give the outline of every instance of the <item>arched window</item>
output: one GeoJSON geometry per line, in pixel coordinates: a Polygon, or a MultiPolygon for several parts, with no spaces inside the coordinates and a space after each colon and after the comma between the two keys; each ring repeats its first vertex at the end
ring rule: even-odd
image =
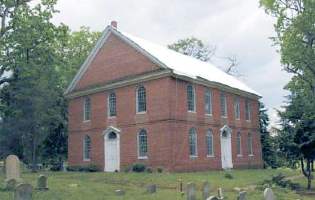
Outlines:
{"type": "Polygon", "coordinates": [[[205,92],[205,114],[210,115],[212,114],[212,94],[211,90],[207,89],[205,92]]]}
{"type": "Polygon", "coordinates": [[[221,91],[220,97],[220,101],[221,113],[221,117],[227,117],[227,106],[226,95],[222,92],[221,91]]]}
{"type": "Polygon", "coordinates": [[[248,133],[248,155],[252,156],[253,154],[253,138],[252,133],[248,133]]]}
{"type": "Polygon", "coordinates": [[[251,108],[250,101],[246,99],[245,102],[245,119],[249,121],[250,121],[251,117],[251,108]]]}
{"type": "Polygon", "coordinates": [[[193,86],[192,85],[188,85],[187,88],[187,107],[188,111],[190,111],[194,112],[195,110],[195,90],[193,86]]]}
{"type": "Polygon", "coordinates": [[[237,96],[234,101],[234,109],[235,119],[239,120],[240,118],[240,100],[237,96]]]}
{"type": "Polygon", "coordinates": [[[89,136],[87,134],[84,138],[83,145],[83,159],[86,160],[90,160],[91,143],[91,140],[89,136]]]}
{"type": "Polygon", "coordinates": [[[206,140],[207,152],[207,156],[214,156],[213,140],[213,134],[211,129],[208,129],[206,135],[206,140]]]}
{"type": "Polygon", "coordinates": [[[189,131],[189,146],[190,156],[192,157],[196,157],[197,155],[197,135],[196,130],[195,128],[191,128],[189,131]]]}
{"type": "Polygon", "coordinates": [[[137,112],[146,112],[146,90],[144,86],[139,86],[137,89],[136,95],[137,99],[136,104],[136,108],[137,112]]]}
{"type": "Polygon", "coordinates": [[[147,134],[146,130],[142,129],[138,134],[138,157],[142,159],[147,158],[148,148],[147,138],[147,134]]]}
{"type": "Polygon", "coordinates": [[[86,97],[84,100],[84,105],[83,109],[84,111],[83,115],[84,121],[86,121],[90,120],[91,114],[91,101],[89,97],[86,97]]]}
{"type": "Polygon", "coordinates": [[[116,116],[116,96],[115,92],[110,92],[108,96],[108,115],[111,117],[116,116]]]}
{"type": "Polygon", "coordinates": [[[237,150],[237,154],[238,156],[242,155],[241,142],[241,133],[239,132],[237,133],[236,144],[237,142],[236,146],[237,150]]]}

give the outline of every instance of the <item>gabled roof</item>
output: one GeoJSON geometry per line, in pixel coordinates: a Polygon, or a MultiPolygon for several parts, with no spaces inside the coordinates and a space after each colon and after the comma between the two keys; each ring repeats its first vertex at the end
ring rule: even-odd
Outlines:
{"type": "Polygon", "coordinates": [[[96,55],[99,50],[104,44],[111,32],[126,42],[146,56],[153,62],[163,68],[170,69],[174,72],[172,73],[182,76],[188,77],[194,79],[204,79],[208,81],[220,84],[258,96],[262,96],[260,94],[243,83],[236,78],[226,73],[212,64],[208,62],[204,62],[189,56],[184,55],[169,49],[168,48],[145,40],[141,38],[136,37],[124,32],[118,30],[109,25],[105,30],[92,51],[67,89],[65,93],[67,94],[73,91],[77,83],[83,75],[86,70],[96,55]]]}

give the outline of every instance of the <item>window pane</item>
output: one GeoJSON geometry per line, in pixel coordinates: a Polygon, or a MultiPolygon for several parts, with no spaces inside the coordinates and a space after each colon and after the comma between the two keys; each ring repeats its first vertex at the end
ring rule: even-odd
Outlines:
{"type": "Polygon", "coordinates": [[[91,110],[91,102],[90,98],[86,97],[88,98],[85,98],[84,103],[84,120],[90,120],[91,110]]]}
{"type": "Polygon", "coordinates": [[[190,129],[189,134],[189,144],[190,156],[197,156],[197,136],[195,128],[191,128],[193,129],[190,129]]]}
{"type": "Polygon", "coordinates": [[[85,136],[84,138],[83,147],[83,158],[86,159],[90,159],[91,142],[91,140],[89,136],[85,136]]]}
{"type": "Polygon", "coordinates": [[[139,157],[146,157],[147,155],[148,150],[147,141],[147,134],[145,130],[141,130],[139,133],[138,138],[138,151],[139,157]]]}
{"type": "Polygon", "coordinates": [[[237,96],[237,98],[235,98],[234,109],[235,113],[235,117],[236,119],[240,119],[240,100],[237,96]]]}
{"type": "Polygon", "coordinates": [[[238,132],[237,135],[237,154],[240,155],[241,155],[241,133],[238,132]]]}
{"type": "Polygon", "coordinates": [[[250,107],[250,103],[247,99],[245,102],[245,116],[246,120],[250,120],[251,111],[250,107]]]}
{"type": "Polygon", "coordinates": [[[108,101],[109,112],[109,116],[116,116],[116,96],[114,92],[113,92],[109,94],[108,101]]]}
{"type": "Polygon", "coordinates": [[[141,87],[138,87],[137,92],[137,112],[145,112],[146,110],[146,91],[144,87],[143,86],[139,86],[141,87]]]}
{"type": "Polygon", "coordinates": [[[220,97],[221,111],[221,116],[226,117],[227,115],[227,108],[226,101],[226,97],[224,93],[221,93],[220,97]]]}
{"type": "Polygon", "coordinates": [[[192,85],[188,85],[187,88],[187,101],[188,111],[195,111],[195,94],[194,87],[192,85]]]}
{"type": "Polygon", "coordinates": [[[212,114],[212,94],[211,90],[206,90],[205,95],[205,113],[208,114],[212,114]]]}
{"type": "Polygon", "coordinates": [[[207,131],[206,140],[207,150],[207,154],[208,156],[212,156],[214,155],[213,148],[213,135],[211,130],[210,129],[207,131]]]}
{"type": "Polygon", "coordinates": [[[250,132],[248,135],[248,154],[251,155],[253,154],[253,142],[252,135],[250,132]]]}

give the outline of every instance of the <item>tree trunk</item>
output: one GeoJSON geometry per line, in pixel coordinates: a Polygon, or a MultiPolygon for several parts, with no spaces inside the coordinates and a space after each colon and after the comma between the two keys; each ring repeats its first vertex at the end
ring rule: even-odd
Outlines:
{"type": "Polygon", "coordinates": [[[312,174],[311,164],[312,160],[308,159],[306,159],[306,168],[304,165],[304,160],[305,159],[301,158],[301,167],[303,175],[307,178],[308,182],[307,187],[308,190],[311,190],[311,186],[312,174]]]}

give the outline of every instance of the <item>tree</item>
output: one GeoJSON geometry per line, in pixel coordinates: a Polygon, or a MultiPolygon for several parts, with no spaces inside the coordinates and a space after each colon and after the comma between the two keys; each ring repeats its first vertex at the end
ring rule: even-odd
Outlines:
{"type": "Polygon", "coordinates": [[[216,56],[216,47],[214,46],[207,45],[201,40],[194,37],[190,37],[190,38],[181,39],[176,42],[167,46],[169,48],[185,55],[187,55],[195,58],[205,62],[210,62],[213,57],[218,57],[216,58],[222,59],[228,63],[226,67],[223,67],[223,70],[227,73],[234,76],[240,76],[236,68],[239,64],[235,55],[231,56],[224,57],[220,57],[216,56]]]}
{"type": "Polygon", "coordinates": [[[281,62],[285,70],[294,76],[285,88],[291,93],[288,97],[288,101],[284,111],[279,114],[282,119],[282,129],[283,137],[289,137],[290,144],[283,144],[283,148],[297,159],[299,158],[303,174],[308,178],[308,189],[311,189],[311,166],[315,157],[314,153],[315,128],[313,123],[315,120],[315,49],[314,43],[315,39],[315,1],[311,0],[260,0],[261,4],[265,9],[267,13],[275,17],[277,21],[275,25],[275,29],[277,34],[273,39],[274,43],[280,47],[281,62]],[[283,131],[289,131],[284,134],[283,131]]]}

